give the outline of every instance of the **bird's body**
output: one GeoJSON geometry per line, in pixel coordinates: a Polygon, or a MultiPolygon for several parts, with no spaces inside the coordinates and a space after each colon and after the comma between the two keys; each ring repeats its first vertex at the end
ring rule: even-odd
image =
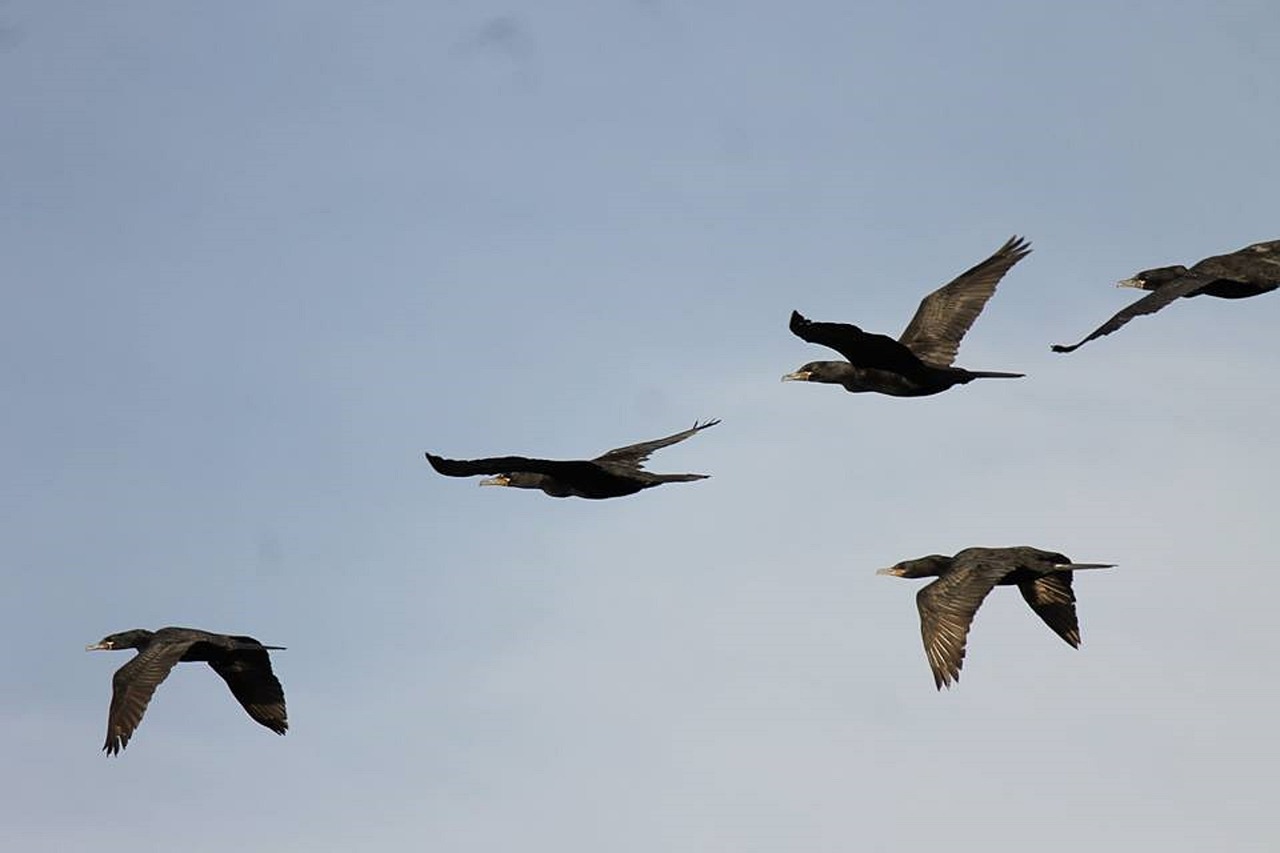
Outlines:
{"type": "Polygon", "coordinates": [[[932,395],[979,378],[1019,378],[1024,374],[992,371],[972,371],[952,366],[961,341],[1008,270],[1031,251],[1028,244],[1015,236],[988,258],[924,298],[900,339],[865,331],[852,324],[811,321],[793,310],[789,325],[791,332],[803,340],[832,348],[845,357],[845,361],[810,362],[782,379],[837,384],[852,392],[871,392],[907,397],[932,395]]]}
{"type": "Polygon", "coordinates": [[[967,635],[973,618],[986,595],[996,586],[1016,585],[1029,605],[1046,624],[1071,646],[1078,647],[1080,638],[1072,581],[1072,571],[1094,568],[1111,568],[1112,564],[1074,563],[1064,555],[1027,546],[1000,548],[967,548],[952,556],[933,555],[899,563],[877,573],[907,578],[938,577],[916,594],[923,642],[937,688],[958,681],[965,653],[967,635]]]}
{"type": "Polygon", "coordinates": [[[971,371],[961,368],[924,365],[911,372],[888,369],[861,367],[848,362],[811,362],[787,377],[809,381],[840,385],[852,393],[876,393],[900,397],[928,396],[942,392],[958,384],[965,384],[979,378],[1020,378],[1024,374],[984,371],[971,371]]]}
{"type": "Polygon", "coordinates": [[[154,631],[135,629],[111,635],[86,649],[101,650],[137,649],[138,654],[115,672],[104,751],[115,755],[126,746],[141,720],[156,688],[178,662],[205,662],[224,679],[234,696],[255,721],[282,735],[288,730],[287,717],[282,687],[272,671],[268,652],[284,647],[265,646],[252,637],[218,634],[191,628],[167,627],[154,631]]]}
{"type": "Polygon", "coordinates": [[[611,450],[591,460],[551,460],[513,456],[466,460],[450,460],[428,453],[426,457],[431,466],[442,475],[458,477],[486,474],[496,476],[479,484],[538,489],[553,497],[577,497],[589,499],[605,499],[630,495],[645,489],[671,482],[686,482],[705,479],[710,475],[696,474],[657,474],[646,471],[641,467],[654,450],[682,441],[701,430],[719,424],[719,420],[711,420],[667,437],[611,450]]]}
{"type": "Polygon", "coordinates": [[[1147,295],[1123,309],[1079,342],[1071,345],[1052,345],[1051,350],[1061,353],[1071,352],[1088,342],[1116,331],[1138,316],[1154,313],[1179,298],[1207,295],[1225,299],[1241,299],[1259,295],[1280,288],[1280,239],[1253,244],[1228,254],[1206,258],[1189,268],[1179,265],[1144,270],[1118,284],[1150,291],[1147,295]]]}

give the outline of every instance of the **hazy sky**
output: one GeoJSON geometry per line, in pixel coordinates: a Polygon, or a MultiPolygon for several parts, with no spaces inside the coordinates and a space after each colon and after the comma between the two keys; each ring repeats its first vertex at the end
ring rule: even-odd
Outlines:
{"type": "Polygon", "coordinates": [[[1261,850],[1276,842],[1275,615],[1276,336],[1280,299],[1184,301],[1069,356],[1054,355],[1136,296],[1111,284],[1143,268],[1193,260],[1280,236],[1280,7],[1272,0],[847,4],[842,2],[232,3],[8,1],[0,9],[0,234],[4,264],[0,440],[6,754],[0,780],[0,849],[20,851],[383,851],[605,853],[908,850],[1261,850]],[[824,351],[787,333],[789,311],[897,334],[922,297],[1018,233],[1033,240],[961,347],[959,365],[1029,374],[908,401],[777,381],[824,351]],[[921,646],[912,583],[873,570],[924,553],[1027,543],[1120,567],[1077,579],[1084,646],[1071,650],[1004,588],[977,615],[961,685],[937,694],[921,646]],[[81,651],[108,632],[173,624],[251,635],[273,645],[291,716],[285,739],[252,723],[207,666],[183,665],[161,687],[127,752],[101,755],[112,672],[130,656],[81,651]],[[669,433],[711,416],[724,423],[654,457],[652,470],[715,475],[607,502],[556,499],[435,476],[421,454],[580,456],[669,433]]]}

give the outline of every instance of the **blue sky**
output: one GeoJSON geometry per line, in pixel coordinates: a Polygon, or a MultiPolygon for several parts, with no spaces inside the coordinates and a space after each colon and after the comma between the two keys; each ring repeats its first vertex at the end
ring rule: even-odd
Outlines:
{"type": "Polygon", "coordinates": [[[13,0],[0,6],[0,225],[5,253],[0,522],[9,772],[0,775],[0,848],[30,851],[719,851],[954,850],[1257,849],[1275,839],[1271,677],[1280,643],[1273,629],[1276,299],[1185,301],[1065,357],[1047,345],[1076,340],[1135,296],[1110,285],[1142,268],[1194,260],[1278,236],[1280,11],[1270,2],[988,3],[450,3],[78,4],[13,0]],[[897,334],[923,296],[1018,233],[1033,240],[961,347],[959,365],[1029,374],[908,401],[777,381],[822,352],[787,333],[789,311],[897,334]],[[920,646],[912,583],[874,576],[874,569],[926,553],[1025,543],[1120,567],[1078,579],[1083,648],[1070,650],[1005,589],[978,613],[960,687],[937,695],[920,646]],[[100,755],[112,671],[128,658],[80,651],[110,631],[171,624],[248,634],[275,645],[292,727],[283,740],[250,722],[207,668],[184,665],[161,687],[130,748],[116,760],[100,755]],[[421,454],[581,456],[667,434],[712,416],[724,423],[654,457],[651,469],[715,476],[610,502],[562,501],[435,476],[421,454]]]}

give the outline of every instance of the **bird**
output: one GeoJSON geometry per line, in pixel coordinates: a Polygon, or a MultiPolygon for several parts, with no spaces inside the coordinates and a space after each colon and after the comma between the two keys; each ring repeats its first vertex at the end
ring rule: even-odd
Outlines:
{"type": "Polygon", "coordinates": [[[1115,564],[1093,563],[1075,563],[1063,554],[1026,546],[997,548],[973,547],[962,550],[950,557],[936,554],[903,562],[878,570],[877,574],[908,578],[938,577],[918,592],[917,599],[924,648],[938,689],[958,681],[965,654],[967,637],[974,615],[989,592],[997,585],[1017,585],[1025,601],[1048,626],[1073,648],[1081,644],[1072,585],[1072,572],[1086,569],[1113,568],[1115,564]]]}
{"type": "Polygon", "coordinates": [[[206,662],[227,684],[233,695],[255,721],[281,735],[286,733],[288,726],[283,688],[272,671],[268,652],[285,648],[277,646],[265,646],[252,637],[220,634],[184,627],[165,627],[155,631],[135,629],[109,635],[87,647],[86,651],[136,649],[138,653],[114,673],[112,681],[113,692],[108,715],[107,735],[103,750],[113,756],[125,748],[141,720],[156,688],[178,662],[206,662]]]}
{"type": "Polygon", "coordinates": [[[1280,239],[1252,244],[1229,254],[1205,258],[1189,268],[1181,265],[1161,267],[1142,271],[1127,279],[1118,282],[1116,286],[1137,288],[1150,293],[1123,309],[1079,342],[1071,345],[1052,344],[1051,349],[1058,353],[1071,353],[1088,342],[1116,331],[1138,316],[1155,313],[1178,298],[1206,295],[1227,299],[1242,299],[1272,291],[1280,287],[1280,239]]]}
{"type": "Polygon", "coordinates": [[[885,335],[866,332],[853,324],[814,322],[793,310],[789,324],[791,332],[805,341],[830,347],[847,360],[810,362],[781,378],[785,381],[808,381],[842,385],[848,392],[873,392],[902,397],[930,396],[979,378],[1022,378],[1022,373],[974,371],[952,366],[961,341],[1009,269],[1031,251],[1028,241],[1015,235],[991,256],[925,297],[907,327],[897,340],[885,335]]]}
{"type": "Polygon", "coordinates": [[[702,430],[720,423],[717,418],[703,423],[695,422],[692,428],[658,439],[614,449],[590,460],[552,460],[511,456],[466,460],[453,460],[426,453],[429,464],[440,474],[457,477],[485,474],[498,475],[478,482],[482,486],[501,486],[540,490],[553,497],[577,497],[589,499],[605,499],[626,496],[664,483],[694,481],[709,478],[704,474],[656,474],[643,470],[642,466],[654,450],[683,441],[702,430]]]}

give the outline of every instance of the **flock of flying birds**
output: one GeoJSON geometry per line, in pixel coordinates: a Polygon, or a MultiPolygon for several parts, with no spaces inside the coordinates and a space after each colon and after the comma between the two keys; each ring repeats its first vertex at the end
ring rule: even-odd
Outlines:
{"type": "MultiPolygon", "coordinates": [[[[981,378],[1020,378],[1020,373],[968,370],[953,365],[960,343],[1005,274],[1030,251],[1028,242],[1015,236],[985,260],[925,297],[900,338],[866,332],[852,324],[815,322],[793,311],[788,327],[798,338],[836,350],[845,360],[809,362],[782,379],[837,384],[852,392],[871,392],[908,397],[932,395],[981,378]]],[[[1016,585],[1032,610],[1067,643],[1076,648],[1081,642],[1072,583],[1073,571],[1114,566],[1100,563],[1075,563],[1061,553],[1022,546],[1001,548],[967,548],[952,556],[931,555],[898,563],[877,573],[906,578],[937,578],[916,594],[923,642],[937,688],[958,681],[970,625],[983,600],[996,585],[1016,585]]],[[[115,755],[129,743],[155,690],[178,662],[206,662],[223,680],[253,720],[283,736],[288,726],[283,690],[271,667],[269,651],[282,649],[246,636],[223,635],[195,629],[169,627],[154,631],[135,629],[107,636],[87,650],[137,649],[137,654],[115,672],[104,751],[115,755]]],[[[553,460],[508,456],[458,461],[426,453],[427,462],[440,474],[453,477],[491,475],[479,484],[539,490],[550,496],[602,499],[626,496],[665,483],[706,479],[704,474],[653,474],[642,467],[655,450],[678,443],[719,422],[714,419],[666,437],[614,449],[589,460],[553,460]]],[[[1076,344],[1051,347],[1063,354],[1115,331],[1135,317],[1153,313],[1178,298],[1205,295],[1237,300],[1280,288],[1280,239],[1204,259],[1189,268],[1179,265],[1146,270],[1118,284],[1149,291],[1076,344]]]]}

